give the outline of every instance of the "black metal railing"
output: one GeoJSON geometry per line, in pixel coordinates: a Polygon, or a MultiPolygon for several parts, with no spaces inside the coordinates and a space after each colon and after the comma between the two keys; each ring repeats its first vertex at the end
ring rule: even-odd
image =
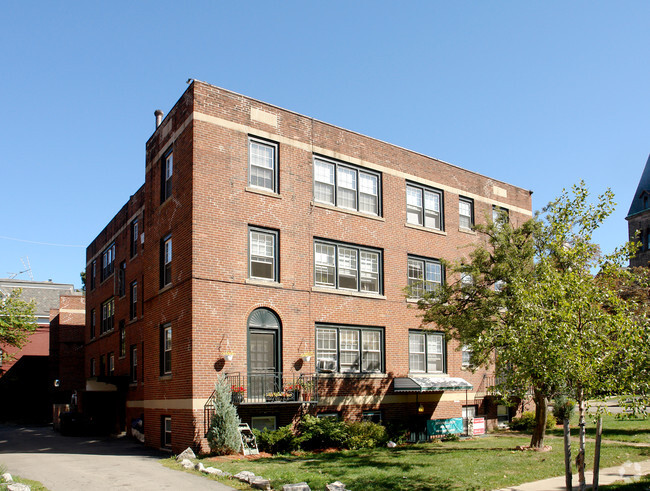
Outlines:
{"type": "MultiPolygon", "coordinates": [[[[313,373],[302,373],[262,372],[258,373],[254,372],[249,374],[233,373],[224,375],[231,388],[231,402],[237,406],[244,404],[318,404],[318,375],[313,373]]],[[[214,390],[204,405],[204,427],[206,434],[214,412],[215,392],[214,390]]]]}
{"type": "Polygon", "coordinates": [[[246,374],[236,373],[226,374],[226,380],[231,387],[232,401],[234,405],[245,404],[290,403],[318,403],[317,375],[312,373],[307,374],[274,372],[253,372],[246,374]]]}

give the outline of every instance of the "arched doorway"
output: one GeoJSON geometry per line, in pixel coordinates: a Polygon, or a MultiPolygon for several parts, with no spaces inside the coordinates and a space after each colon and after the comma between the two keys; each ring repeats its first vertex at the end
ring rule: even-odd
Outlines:
{"type": "Polygon", "coordinates": [[[265,308],[258,308],[251,313],[248,319],[248,399],[264,402],[267,394],[281,391],[281,326],[279,318],[272,310],[265,308]]]}

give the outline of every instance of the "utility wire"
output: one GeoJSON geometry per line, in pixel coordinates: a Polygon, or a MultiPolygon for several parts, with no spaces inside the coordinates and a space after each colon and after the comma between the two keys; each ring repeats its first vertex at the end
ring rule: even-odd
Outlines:
{"type": "Polygon", "coordinates": [[[87,246],[79,245],[61,244],[42,242],[29,240],[10,237],[4,236],[0,236],[0,239],[12,240],[15,241],[43,245],[61,247],[84,248],[87,246]]]}

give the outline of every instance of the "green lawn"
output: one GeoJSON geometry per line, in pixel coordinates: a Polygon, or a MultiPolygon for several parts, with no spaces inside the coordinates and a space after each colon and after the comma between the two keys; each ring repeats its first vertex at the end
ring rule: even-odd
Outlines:
{"type": "MultiPolygon", "coordinates": [[[[614,415],[605,415],[603,418],[603,439],[629,442],[650,443],[650,417],[644,418],[618,418],[614,415]]],[[[587,438],[595,438],[596,429],[596,425],[592,418],[588,417],[586,423],[586,432],[587,438]]],[[[571,420],[571,435],[577,437],[578,435],[578,421],[577,416],[575,413],[571,420]]],[[[562,427],[557,427],[556,429],[547,431],[547,435],[563,436],[563,431],[562,427]]]]}
{"type": "Polygon", "coordinates": [[[650,490],[650,475],[646,475],[641,477],[638,481],[627,482],[627,483],[621,481],[621,482],[605,486],[599,486],[599,489],[610,491],[646,491],[650,490]]]}
{"type": "MultiPolygon", "coordinates": [[[[203,461],[205,466],[212,466],[234,474],[244,470],[248,470],[271,480],[273,488],[280,488],[284,484],[306,481],[313,490],[323,489],[327,483],[340,480],[353,490],[490,490],[564,474],[562,440],[552,438],[550,442],[554,447],[550,452],[522,452],[513,450],[516,445],[526,445],[530,439],[525,436],[505,436],[501,435],[466,441],[410,445],[393,449],[384,448],[295,456],[281,456],[253,461],[203,461]]],[[[602,448],[601,465],[605,467],[620,464],[626,461],[636,461],[650,458],[650,449],[608,444],[604,444],[602,448]]],[[[588,443],[587,447],[589,467],[593,458],[593,444],[588,443]]],[[[171,467],[181,468],[169,458],[165,464],[171,467]]],[[[237,488],[236,481],[226,481],[237,488]]]]}

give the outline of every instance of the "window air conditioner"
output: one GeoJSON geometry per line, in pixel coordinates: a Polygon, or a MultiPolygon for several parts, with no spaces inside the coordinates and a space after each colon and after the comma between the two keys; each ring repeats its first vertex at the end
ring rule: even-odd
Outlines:
{"type": "Polygon", "coordinates": [[[316,367],[319,372],[331,373],[336,371],[336,360],[332,359],[318,359],[317,362],[316,367]]]}

